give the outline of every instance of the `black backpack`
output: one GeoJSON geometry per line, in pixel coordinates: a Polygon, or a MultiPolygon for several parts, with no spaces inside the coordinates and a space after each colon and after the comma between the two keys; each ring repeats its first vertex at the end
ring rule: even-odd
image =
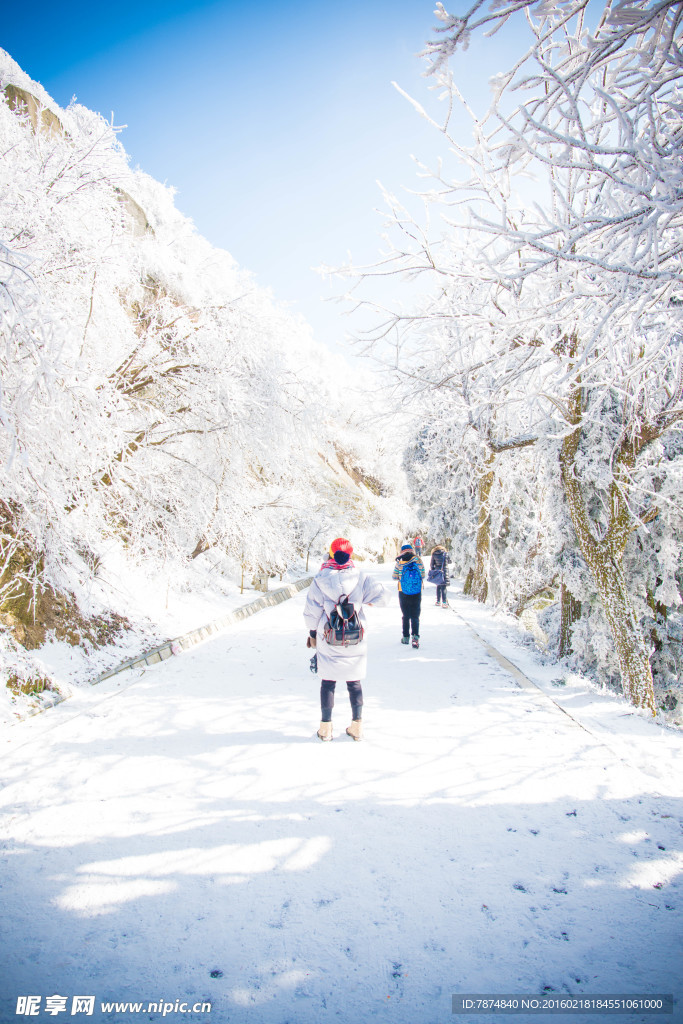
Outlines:
{"type": "Polygon", "coordinates": [[[348,595],[342,595],[339,599],[328,619],[323,631],[325,640],[330,646],[351,646],[359,644],[362,640],[364,635],[364,629],[352,602],[348,601],[348,595]]]}

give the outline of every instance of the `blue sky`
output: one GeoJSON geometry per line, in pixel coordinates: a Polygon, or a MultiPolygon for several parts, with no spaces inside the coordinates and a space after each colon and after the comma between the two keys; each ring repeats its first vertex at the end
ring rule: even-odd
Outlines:
{"type": "MultiPolygon", "coordinates": [[[[120,138],[134,165],[177,189],[176,205],[212,243],[228,250],[282,301],[306,316],[320,339],[330,345],[368,324],[364,318],[340,317],[346,306],[321,302],[322,297],[341,293],[345,285],[322,280],[312,267],[344,264],[350,252],[355,263],[373,262],[382,248],[383,218],[373,211],[384,206],[377,179],[393,192],[420,187],[411,153],[434,165],[444,143],[390,84],[394,79],[412,96],[435,105],[417,55],[437,24],[432,0],[342,0],[334,5],[308,2],[247,4],[221,0],[209,4],[184,0],[122,0],[113,6],[75,0],[67,4],[38,2],[27,8],[13,3],[3,12],[0,45],[64,107],[72,97],[125,127],[120,138]]],[[[497,38],[487,44],[475,45],[458,63],[461,87],[485,103],[486,80],[501,67],[505,44],[497,38]]],[[[407,286],[397,281],[382,293],[390,302],[399,299],[407,286]]],[[[463,3],[449,7],[457,14],[463,3]]]]}

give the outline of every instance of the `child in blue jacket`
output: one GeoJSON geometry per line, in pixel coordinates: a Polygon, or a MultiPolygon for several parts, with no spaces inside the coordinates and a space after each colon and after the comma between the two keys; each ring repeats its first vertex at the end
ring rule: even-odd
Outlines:
{"type": "Polygon", "coordinates": [[[412,632],[412,647],[419,648],[419,621],[421,606],[421,598],[425,573],[424,565],[420,557],[416,555],[411,543],[404,543],[396,560],[392,578],[398,582],[399,602],[401,607],[403,623],[403,634],[401,640],[402,644],[408,644],[412,632]]]}

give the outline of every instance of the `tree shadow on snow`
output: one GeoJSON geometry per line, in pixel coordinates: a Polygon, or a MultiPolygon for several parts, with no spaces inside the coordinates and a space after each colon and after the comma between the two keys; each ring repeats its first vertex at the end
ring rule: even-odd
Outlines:
{"type": "MultiPolygon", "coordinates": [[[[99,999],[212,1001],[214,1020],[306,1023],[331,1015],[350,1024],[369,1019],[417,1024],[449,1019],[452,992],[653,992],[679,989],[680,943],[680,801],[654,799],[636,792],[625,798],[610,797],[608,785],[583,796],[566,785],[560,768],[537,779],[535,797],[520,798],[466,778],[446,784],[435,768],[464,775],[467,760],[422,759],[400,774],[395,763],[382,774],[348,762],[360,752],[353,744],[328,747],[313,742],[294,770],[284,748],[267,765],[251,750],[235,755],[225,770],[177,749],[175,781],[142,772],[135,785],[119,791],[119,764],[107,749],[90,751],[90,779],[51,779],[48,767],[33,779],[42,797],[20,800],[12,810],[21,836],[5,845],[4,898],[5,1020],[13,1019],[18,995],[96,995],[99,999]]],[[[516,779],[521,794],[534,780],[529,773],[516,779]]],[[[95,1013],[94,1020],[122,1020],[122,1015],[95,1013]]]]}

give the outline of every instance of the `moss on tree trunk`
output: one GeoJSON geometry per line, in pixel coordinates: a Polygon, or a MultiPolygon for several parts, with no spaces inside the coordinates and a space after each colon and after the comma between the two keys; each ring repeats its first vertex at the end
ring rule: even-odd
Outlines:
{"type": "Polygon", "coordinates": [[[567,657],[572,651],[571,635],[573,625],[581,618],[581,603],[577,601],[563,582],[560,589],[560,632],[559,657],[567,657]]]}

